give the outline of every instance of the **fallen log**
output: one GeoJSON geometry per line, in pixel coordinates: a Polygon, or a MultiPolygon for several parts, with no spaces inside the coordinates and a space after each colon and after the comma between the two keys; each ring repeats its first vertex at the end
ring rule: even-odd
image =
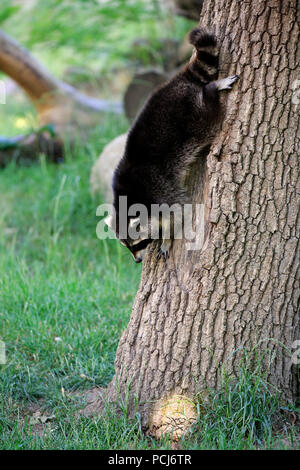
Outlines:
{"type": "Polygon", "coordinates": [[[0,70],[11,78],[24,90],[36,109],[39,127],[43,127],[51,125],[54,132],[53,136],[44,135],[39,132],[30,136],[16,136],[15,141],[18,145],[1,150],[0,159],[1,167],[18,153],[34,158],[42,151],[51,159],[58,160],[63,157],[63,143],[66,135],[70,141],[75,130],[87,126],[95,125],[99,120],[99,114],[105,112],[122,113],[122,107],[120,103],[110,102],[85,95],[77,90],[72,86],[57,79],[43,66],[23,47],[0,29],[0,70]]]}

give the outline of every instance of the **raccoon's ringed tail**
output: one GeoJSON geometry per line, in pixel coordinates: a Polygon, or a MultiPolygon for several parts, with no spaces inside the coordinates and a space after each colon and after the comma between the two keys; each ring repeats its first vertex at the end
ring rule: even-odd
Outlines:
{"type": "Polygon", "coordinates": [[[214,34],[208,32],[200,28],[196,28],[191,31],[189,38],[191,44],[195,47],[189,63],[189,69],[192,74],[204,83],[207,83],[216,79],[218,68],[218,53],[217,40],[214,34]]]}

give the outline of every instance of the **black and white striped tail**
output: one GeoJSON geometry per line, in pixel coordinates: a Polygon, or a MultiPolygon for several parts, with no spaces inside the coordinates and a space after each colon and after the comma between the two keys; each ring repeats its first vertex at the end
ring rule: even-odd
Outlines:
{"type": "Polygon", "coordinates": [[[208,32],[201,28],[195,28],[190,33],[189,38],[190,42],[195,48],[195,49],[188,67],[191,72],[195,75],[197,79],[204,83],[207,83],[216,79],[218,71],[218,49],[217,40],[214,34],[208,32]]]}

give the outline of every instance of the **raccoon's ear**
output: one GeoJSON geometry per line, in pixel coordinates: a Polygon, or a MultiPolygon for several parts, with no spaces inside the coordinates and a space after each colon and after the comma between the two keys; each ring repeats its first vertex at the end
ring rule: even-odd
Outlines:
{"type": "Polygon", "coordinates": [[[107,226],[112,229],[113,229],[114,225],[114,219],[112,215],[110,215],[106,217],[104,221],[107,226]]]}
{"type": "Polygon", "coordinates": [[[134,218],[130,219],[129,226],[131,228],[137,228],[140,223],[140,218],[138,217],[136,218],[134,218]]]}

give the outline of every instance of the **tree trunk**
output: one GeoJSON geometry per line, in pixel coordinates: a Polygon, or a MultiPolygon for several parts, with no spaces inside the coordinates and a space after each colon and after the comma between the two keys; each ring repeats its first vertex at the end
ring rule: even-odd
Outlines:
{"type": "Polygon", "coordinates": [[[157,261],[154,247],[150,248],[144,263],[141,282],[128,327],[120,339],[115,362],[115,376],[108,389],[110,396],[115,397],[117,388],[122,397],[129,396],[129,410],[134,410],[134,404],[137,400],[144,427],[167,429],[162,417],[167,398],[173,397],[173,404],[185,397],[193,400],[196,394],[205,390],[207,386],[217,388],[220,383],[219,367],[223,364],[232,377],[237,376],[243,351],[256,349],[257,353],[265,354],[264,366],[267,380],[288,400],[294,400],[296,391],[296,372],[291,365],[290,351],[295,340],[299,338],[299,214],[299,120],[293,92],[294,81],[299,77],[299,2],[292,0],[284,2],[277,0],[250,2],[235,0],[213,0],[204,2],[200,24],[215,31],[221,43],[221,76],[238,74],[241,80],[226,97],[226,116],[220,133],[216,138],[207,158],[199,158],[192,184],[195,203],[201,201],[205,204],[206,236],[202,251],[187,252],[184,241],[176,240],[170,259],[157,261]]]}

